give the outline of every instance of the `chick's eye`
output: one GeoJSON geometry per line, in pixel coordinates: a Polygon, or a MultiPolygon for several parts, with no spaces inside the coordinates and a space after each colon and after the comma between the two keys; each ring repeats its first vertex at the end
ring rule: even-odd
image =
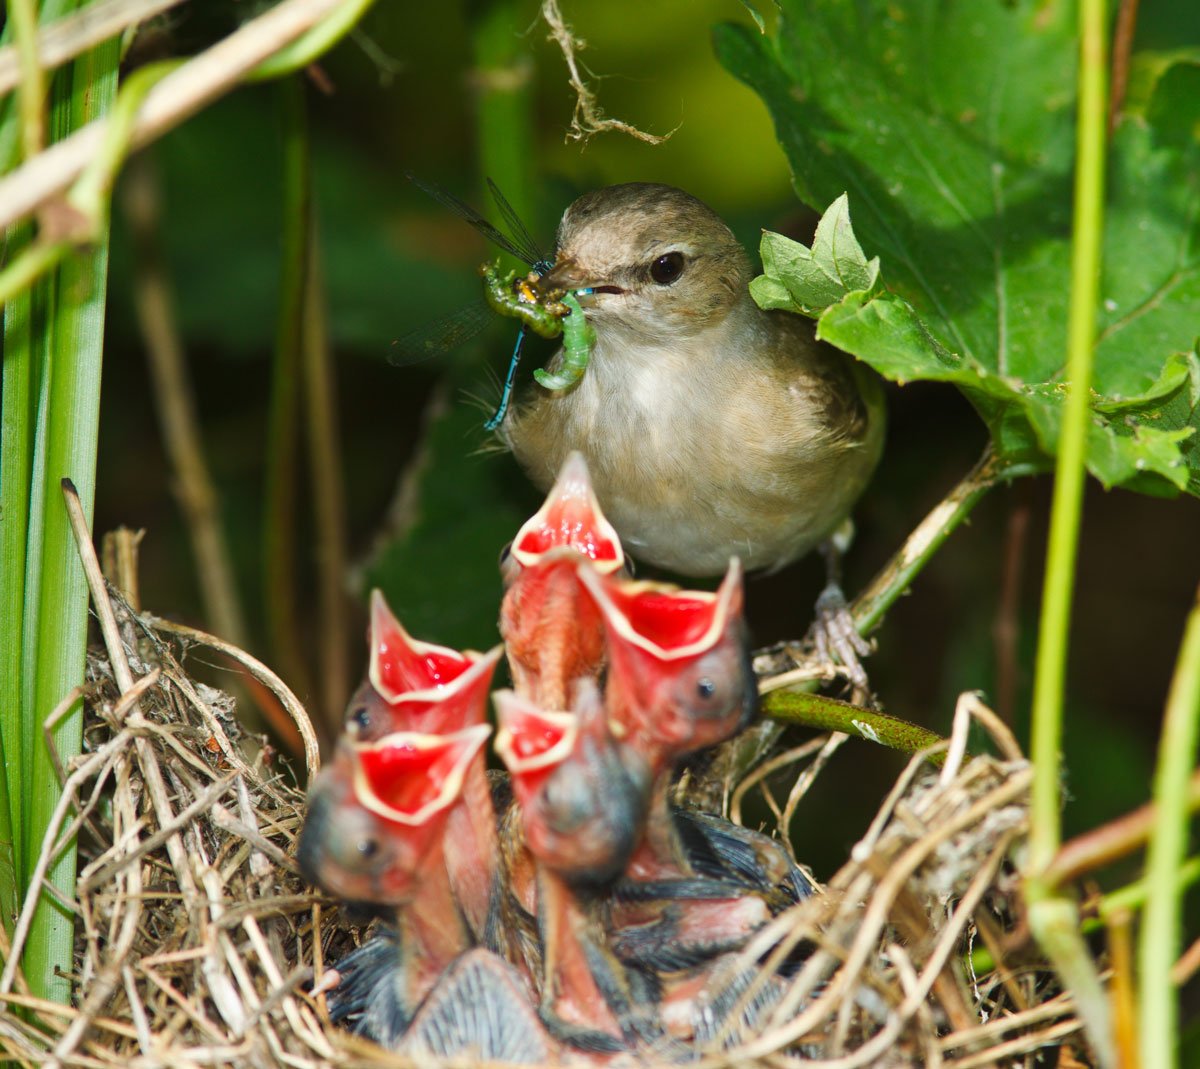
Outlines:
{"type": "Polygon", "coordinates": [[[666,285],[675,281],[682,273],[684,266],[684,255],[680,252],[674,251],[663,255],[654,260],[650,268],[650,275],[655,282],[661,285],[666,285]]]}
{"type": "Polygon", "coordinates": [[[369,708],[365,704],[354,709],[351,713],[348,719],[348,723],[354,731],[365,731],[369,729],[371,725],[371,716],[369,708]]]}
{"type": "Polygon", "coordinates": [[[716,692],[717,688],[716,684],[711,678],[703,677],[697,681],[697,690],[698,696],[704,699],[711,699],[716,692]]]}

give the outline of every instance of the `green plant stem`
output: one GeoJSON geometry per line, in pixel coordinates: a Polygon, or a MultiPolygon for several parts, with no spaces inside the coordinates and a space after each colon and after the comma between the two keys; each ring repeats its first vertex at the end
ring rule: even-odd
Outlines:
{"type": "MultiPolygon", "coordinates": [[[[104,315],[108,257],[106,227],[102,225],[92,249],[66,259],[54,279],[45,368],[41,377],[39,415],[45,418],[40,464],[35,464],[30,527],[30,542],[40,541],[40,551],[27,553],[27,564],[38,569],[35,581],[26,580],[24,673],[33,680],[32,702],[26,706],[24,748],[32,767],[24,801],[28,806],[25,843],[37,842],[59,799],[59,786],[54,765],[42,737],[42,723],[66,693],[82,682],[87,632],[87,587],[59,490],[62,477],[73,479],[90,523],[94,499],[104,315]],[[28,612],[36,598],[36,615],[28,612]]],[[[55,134],[62,136],[111,110],[116,94],[119,42],[114,39],[81,56],[71,65],[69,79],[60,79],[55,91],[55,134]]],[[[24,956],[24,971],[33,993],[62,1002],[69,1001],[74,917],[44,896],[34,918],[24,956]]],[[[79,751],[82,725],[78,708],[54,730],[53,743],[63,764],[79,751]]],[[[75,850],[68,849],[50,870],[50,881],[69,898],[75,878],[75,850]]],[[[32,872],[36,858],[24,857],[26,878],[32,872]]]]}
{"type": "Polygon", "coordinates": [[[137,112],[149,91],[166,76],[183,65],[183,60],[168,60],[142,66],[131,74],[122,85],[112,108],[99,151],[81,175],[67,196],[68,201],[87,218],[95,221],[106,229],[111,205],[111,193],[117,172],[126,159],[132,140],[137,112]]]}
{"type": "Polygon", "coordinates": [[[1148,847],[1146,873],[1147,893],[1139,944],[1141,1061],[1143,1069],[1165,1069],[1176,1064],[1178,1041],[1178,1008],[1170,971],[1180,947],[1182,902],[1179,877],[1187,846],[1190,780],[1200,733],[1200,590],[1187,620],[1187,625],[1167,701],[1154,784],[1154,798],[1157,814],[1148,847]]]}
{"type": "MultiPolygon", "coordinates": [[[[5,303],[0,428],[0,618],[10,623],[0,627],[0,752],[3,762],[0,774],[0,909],[5,927],[11,933],[24,871],[24,840],[20,801],[23,797],[26,760],[23,748],[23,628],[27,553],[36,413],[36,383],[40,363],[34,350],[36,311],[34,294],[27,289],[5,303]]],[[[19,247],[30,239],[30,226],[13,227],[8,236],[9,247],[19,247]]]]}
{"type": "Polygon", "coordinates": [[[330,344],[316,220],[309,230],[302,341],[306,430],[313,495],[315,537],[313,548],[317,572],[318,662],[320,667],[321,711],[333,735],[340,731],[345,703],[351,686],[347,647],[346,575],[347,565],[345,496],[338,419],[336,366],[330,344]]]}
{"type": "Polygon", "coordinates": [[[1069,384],[1058,448],[1034,684],[1031,755],[1034,767],[1026,890],[1031,929],[1071,993],[1101,1066],[1112,1066],[1115,1058],[1107,1002],[1079,927],[1078,910],[1072,901],[1059,895],[1043,878],[1060,845],[1060,778],[1063,695],[1084,481],[1103,223],[1105,124],[1106,119],[1105,8],[1103,0],[1080,0],[1077,149],[1068,328],[1067,380],[1069,384]]]}
{"type": "MultiPolygon", "coordinates": [[[[22,121],[22,110],[26,102],[33,94],[19,94],[0,97],[0,174],[5,174],[13,168],[20,155],[26,131],[26,123],[22,121]]],[[[40,24],[44,26],[60,18],[64,13],[73,9],[74,0],[43,0],[39,14],[40,24]]],[[[0,44],[7,44],[10,38],[16,35],[16,17],[6,20],[0,34],[0,44]]],[[[19,54],[21,66],[21,79],[24,80],[24,57],[19,54]]],[[[45,103],[45,87],[43,83],[41,100],[43,108],[45,103]]],[[[44,71],[41,76],[44,80],[44,71]]]]}
{"type": "MultiPolygon", "coordinates": [[[[910,722],[846,702],[824,696],[791,690],[769,692],[761,701],[763,714],[777,721],[824,730],[836,731],[859,737],[886,747],[910,754],[944,741],[940,736],[910,722]]],[[[944,759],[944,755],[936,755],[932,760],[938,765],[944,759]]]]}
{"type": "Polygon", "coordinates": [[[375,0],[346,0],[348,1],[307,32],[247,74],[246,81],[253,82],[273,79],[302,70],[339,42],[349,33],[372,5],[375,0]]]}
{"type": "MultiPolygon", "coordinates": [[[[1089,919],[1083,927],[1086,932],[1100,926],[1109,915],[1121,909],[1130,910],[1140,908],[1147,900],[1150,894],[1152,877],[1145,877],[1116,890],[1102,897],[1099,908],[1099,920],[1094,922],[1089,919]]],[[[1185,860],[1175,871],[1173,893],[1180,895],[1200,881],[1200,856],[1185,860]]],[[[1173,962],[1168,962],[1168,969],[1173,962]]]]}
{"type": "MultiPolygon", "coordinates": [[[[75,247],[70,241],[36,241],[21,249],[17,256],[0,271],[0,306],[6,306],[13,297],[29,290],[35,282],[59,264],[75,247]]],[[[9,244],[17,245],[15,241],[9,244]]]]}
{"type": "Polygon", "coordinates": [[[45,141],[45,76],[38,59],[37,37],[38,19],[36,3],[32,0],[9,0],[8,7],[20,63],[19,101],[23,158],[29,160],[41,150],[45,141]]]}
{"type": "Polygon", "coordinates": [[[308,244],[311,225],[311,179],[304,87],[296,76],[281,81],[277,87],[283,135],[282,253],[279,314],[273,364],[266,448],[263,576],[267,627],[274,659],[289,686],[303,694],[313,694],[302,649],[296,602],[296,544],[300,395],[302,367],[302,334],[308,244]]]}
{"type": "Polygon", "coordinates": [[[1029,868],[1038,874],[1049,864],[1060,845],[1059,792],[1063,694],[1079,529],[1081,519],[1103,219],[1104,147],[1103,106],[1097,115],[1097,94],[1103,100],[1104,80],[1103,53],[1104,0],[1083,0],[1078,149],[1076,176],[1066,374],[1069,385],[1059,439],[1034,684],[1031,755],[1035,765],[1029,868]]]}
{"type": "Polygon", "coordinates": [[[67,203],[76,214],[70,224],[70,239],[42,238],[26,248],[0,272],[0,305],[5,304],[13,295],[29,288],[34,282],[60,263],[79,244],[86,244],[107,230],[112,185],[128,151],[137,110],[148,91],[163,77],[179,66],[181,61],[167,61],[139,68],[128,80],[118,95],[99,151],[66,196],[67,203]]]}
{"type": "MultiPolygon", "coordinates": [[[[532,70],[521,31],[536,13],[520,0],[479,0],[469,6],[471,25],[470,32],[475,68],[471,79],[476,93],[476,126],[480,174],[494,180],[518,214],[532,229],[537,222],[535,184],[533,180],[534,140],[532,114],[532,70]]],[[[505,267],[528,268],[505,256],[505,267]]]]}
{"type": "Polygon", "coordinates": [[[994,456],[989,448],[974,467],[920,523],[897,553],[849,607],[859,633],[866,637],[878,628],[890,608],[904,593],[915,578],[954,530],[963,523],[986,493],[1000,482],[1025,474],[1025,469],[1005,465],[994,456]]]}
{"type": "MultiPolygon", "coordinates": [[[[1136,911],[1142,907],[1149,895],[1149,880],[1144,878],[1107,893],[1098,902],[1095,915],[1084,917],[1081,926],[1082,933],[1087,934],[1104,928],[1110,917],[1121,912],[1136,911]]],[[[1176,871],[1176,893],[1180,895],[1200,881],[1200,857],[1193,857],[1185,861],[1176,871]]],[[[996,963],[990,952],[984,947],[980,947],[971,952],[971,962],[976,972],[981,974],[996,967],[996,963]]]]}

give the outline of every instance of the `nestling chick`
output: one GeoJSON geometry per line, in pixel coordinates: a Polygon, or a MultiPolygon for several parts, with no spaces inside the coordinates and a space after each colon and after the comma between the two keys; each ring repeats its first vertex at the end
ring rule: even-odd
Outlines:
{"type": "Polygon", "coordinates": [[[761,311],[749,296],[750,261],[725,223],[701,201],[671,186],[630,182],[583,195],[568,208],[559,227],[555,265],[540,283],[545,289],[592,290],[579,300],[596,335],[588,369],[574,388],[554,392],[538,387],[507,415],[499,433],[538,487],[548,488],[571,449],[584,453],[600,503],[633,557],[687,576],[721,575],[734,554],[750,569],[776,568],[809,551],[841,524],[860,495],[881,453],[884,419],[880,384],[853,360],[816,341],[811,323],[791,313],[761,311]]]}

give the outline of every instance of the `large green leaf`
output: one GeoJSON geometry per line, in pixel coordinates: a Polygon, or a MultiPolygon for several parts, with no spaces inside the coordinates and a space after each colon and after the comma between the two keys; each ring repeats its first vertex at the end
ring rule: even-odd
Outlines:
{"type": "MultiPolygon", "coordinates": [[[[882,261],[882,284],[833,294],[823,310],[781,300],[796,272],[756,282],[761,303],[819,315],[818,334],[895,380],[936,379],[953,382],[970,398],[987,423],[1002,457],[1044,463],[1056,447],[1063,399],[1075,73],[1074,6],[1065,2],[977,0],[782,0],[779,26],[772,37],[741,27],[720,27],[716,46],[725,65],[762,95],[774,118],[801,199],[822,211],[846,192],[859,243],[882,261]]],[[[1158,65],[1155,81],[1137,115],[1120,122],[1112,142],[1089,469],[1104,483],[1161,493],[1200,492],[1200,373],[1194,347],[1200,330],[1200,69],[1182,52],[1158,65]]]]}

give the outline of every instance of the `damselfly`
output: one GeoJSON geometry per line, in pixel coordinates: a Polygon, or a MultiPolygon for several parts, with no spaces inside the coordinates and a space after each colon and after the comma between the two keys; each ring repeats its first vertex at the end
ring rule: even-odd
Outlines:
{"type": "MultiPolygon", "coordinates": [[[[417,328],[394,343],[391,362],[402,367],[463,344],[483,330],[493,312],[517,318],[521,323],[510,360],[497,410],[485,424],[487,431],[495,430],[503,420],[508,407],[527,333],[531,330],[546,337],[554,337],[563,330],[563,317],[576,313],[578,317],[569,331],[575,356],[565,362],[572,367],[586,367],[586,353],[579,359],[582,313],[559,302],[557,294],[540,294],[535,283],[550,271],[553,263],[542,251],[514,209],[491,179],[486,183],[509,233],[503,232],[477,210],[441,188],[425,183],[408,173],[409,181],[466,221],[498,247],[531,267],[530,274],[521,278],[516,271],[502,276],[498,264],[481,267],[486,299],[417,328]]],[[[554,378],[547,388],[564,388],[570,382],[554,378]]],[[[540,381],[548,373],[535,373],[540,381]]],[[[582,370],[569,381],[577,380],[582,370]]]]}

